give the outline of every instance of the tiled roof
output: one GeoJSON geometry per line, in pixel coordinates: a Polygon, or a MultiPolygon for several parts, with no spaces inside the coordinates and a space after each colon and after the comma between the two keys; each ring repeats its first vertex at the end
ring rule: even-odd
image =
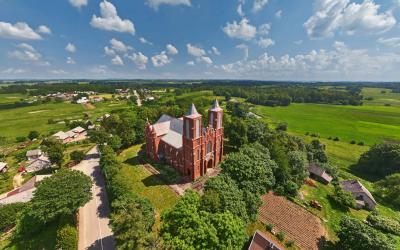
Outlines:
{"type": "Polygon", "coordinates": [[[311,163],[308,168],[308,170],[309,172],[322,178],[329,182],[331,182],[333,178],[333,177],[328,174],[323,168],[314,163],[311,163]]]}
{"type": "Polygon", "coordinates": [[[270,239],[266,237],[267,236],[258,230],[254,233],[253,238],[249,247],[248,250],[281,250],[281,248],[275,243],[270,239]]]}
{"type": "Polygon", "coordinates": [[[376,202],[374,198],[367,188],[366,188],[357,180],[348,180],[346,181],[341,181],[340,183],[343,189],[344,189],[354,194],[360,193],[364,193],[365,194],[376,204],[376,202]]]}
{"type": "Polygon", "coordinates": [[[26,156],[29,157],[34,156],[38,156],[42,155],[42,151],[39,149],[34,149],[36,150],[31,150],[27,151],[26,156]]]}
{"type": "Polygon", "coordinates": [[[77,133],[81,133],[85,131],[85,129],[79,126],[71,130],[74,132],[77,133]]]}
{"type": "Polygon", "coordinates": [[[60,131],[58,132],[52,136],[55,137],[56,137],[61,140],[67,139],[69,136],[68,134],[62,131],[60,131]]]}
{"type": "Polygon", "coordinates": [[[171,130],[166,135],[162,137],[162,141],[163,141],[168,144],[172,146],[177,149],[183,148],[182,147],[183,144],[182,139],[182,134],[176,132],[171,130]]]}
{"type": "Polygon", "coordinates": [[[182,147],[182,143],[183,123],[183,119],[181,118],[178,119],[167,115],[162,115],[155,124],[152,125],[152,129],[156,132],[156,136],[163,136],[161,140],[173,147],[179,149],[182,147]]]}

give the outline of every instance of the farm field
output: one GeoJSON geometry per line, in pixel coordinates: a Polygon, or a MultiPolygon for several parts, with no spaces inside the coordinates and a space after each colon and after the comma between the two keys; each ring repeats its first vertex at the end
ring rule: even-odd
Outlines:
{"type": "MultiPolygon", "coordinates": [[[[66,129],[65,124],[63,124],[64,119],[73,120],[82,119],[84,113],[89,114],[90,119],[94,119],[114,109],[123,108],[129,108],[125,101],[119,101],[117,102],[103,102],[94,104],[95,108],[93,109],[87,109],[82,105],[63,102],[64,103],[50,103],[10,109],[0,109],[0,136],[3,136],[12,141],[18,136],[27,136],[29,131],[36,130],[46,135],[53,132],[66,129]],[[48,119],[53,119],[57,124],[48,124],[48,119]]],[[[6,96],[0,95],[0,100],[8,100],[6,96]]]]}
{"type": "Polygon", "coordinates": [[[340,141],[348,143],[352,140],[359,142],[363,142],[367,145],[372,145],[376,143],[387,141],[400,141],[400,108],[396,107],[374,106],[370,105],[360,106],[344,106],[317,104],[300,104],[294,103],[286,107],[275,107],[257,106],[251,111],[263,117],[266,122],[274,124],[285,121],[288,125],[288,131],[299,134],[312,133],[318,133],[322,138],[339,137],[340,141]]]}
{"type": "Polygon", "coordinates": [[[363,88],[362,91],[362,95],[366,98],[371,97],[374,99],[372,100],[363,100],[364,104],[369,105],[383,105],[400,106],[400,93],[392,93],[390,89],[378,88],[363,88]]]}

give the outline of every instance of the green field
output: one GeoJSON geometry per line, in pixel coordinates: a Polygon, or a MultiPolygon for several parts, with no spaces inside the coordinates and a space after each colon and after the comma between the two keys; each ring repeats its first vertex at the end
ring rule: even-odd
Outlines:
{"type": "Polygon", "coordinates": [[[363,88],[362,91],[362,95],[366,98],[371,97],[374,99],[372,100],[364,100],[365,105],[383,105],[400,106],[400,93],[392,93],[390,89],[376,88],[363,88]]]}
{"type": "Polygon", "coordinates": [[[266,122],[275,124],[280,122],[284,122],[288,123],[288,130],[297,134],[314,133],[319,134],[322,138],[339,137],[340,141],[348,143],[352,140],[361,141],[368,145],[386,141],[400,141],[400,107],[392,107],[365,105],[363,106],[346,106],[315,104],[298,104],[294,103],[286,107],[276,107],[256,106],[252,111],[263,117],[266,122]]]}

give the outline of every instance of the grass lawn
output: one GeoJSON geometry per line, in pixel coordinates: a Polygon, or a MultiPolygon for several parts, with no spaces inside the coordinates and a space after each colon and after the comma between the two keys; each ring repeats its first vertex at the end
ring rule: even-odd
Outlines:
{"type": "Polygon", "coordinates": [[[148,198],[154,206],[156,210],[156,228],[160,227],[159,226],[159,217],[162,212],[166,209],[173,207],[175,205],[179,198],[162,180],[155,176],[150,174],[144,167],[139,164],[136,158],[140,149],[142,145],[136,145],[127,149],[120,153],[118,159],[124,163],[121,170],[128,179],[131,180],[131,189],[139,195],[148,198]]]}
{"type": "Polygon", "coordinates": [[[253,110],[253,112],[263,117],[266,122],[274,124],[280,122],[284,122],[288,123],[288,130],[299,134],[312,133],[318,133],[322,138],[335,137],[339,137],[341,141],[349,143],[352,140],[361,141],[368,145],[372,145],[375,143],[386,141],[400,141],[400,107],[370,106],[343,106],[316,104],[298,104],[294,103],[287,107],[276,107],[256,106],[253,110]]]}

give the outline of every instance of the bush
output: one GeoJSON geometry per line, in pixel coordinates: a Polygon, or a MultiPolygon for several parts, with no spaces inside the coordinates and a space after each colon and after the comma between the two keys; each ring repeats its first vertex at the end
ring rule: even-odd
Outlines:
{"type": "Polygon", "coordinates": [[[276,128],[276,130],[281,131],[287,131],[288,128],[288,124],[286,123],[279,123],[276,128]]]}
{"type": "Polygon", "coordinates": [[[28,135],[28,137],[30,140],[37,139],[40,135],[41,134],[37,131],[30,131],[28,135]]]}
{"type": "Polygon", "coordinates": [[[400,221],[395,220],[384,216],[382,216],[375,212],[372,212],[367,218],[367,222],[373,227],[385,233],[389,233],[397,235],[400,235],[400,221]]]}
{"type": "Polygon", "coordinates": [[[56,242],[56,249],[69,250],[76,250],[78,247],[78,233],[76,228],[67,222],[66,224],[61,225],[57,231],[56,242]]]}
{"type": "Polygon", "coordinates": [[[364,146],[365,145],[363,141],[359,141],[361,142],[358,142],[359,147],[360,146],[364,146]]]}
{"type": "Polygon", "coordinates": [[[72,160],[77,163],[81,162],[85,157],[87,155],[82,151],[75,151],[71,152],[70,156],[71,160],[72,160]]]}
{"type": "Polygon", "coordinates": [[[16,142],[24,142],[28,139],[24,136],[20,136],[16,137],[16,142]]]}
{"type": "Polygon", "coordinates": [[[356,202],[353,196],[350,192],[347,191],[342,189],[340,186],[336,186],[333,195],[330,195],[331,198],[344,207],[355,208],[356,206],[356,202]]]}
{"type": "Polygon", "coordinates": [[[328,140],[332,140],[333,138],[332,137],[328,137],[328,140]]]}
{"type": "Polygon", "coordinates": [[[333,141],[340,141],[339,137],[335,137],[334,136],[333,141]]]}
{"type": "Polygon", "coordinates": [[[269,223],[267,223],[265,227],[267,231],[272,232],[273,228],[273,225],[269,223]]]}
{"type": "Polygon", "coordinates": [[[351,144],[356,144],[356,141],[355,140],[351,140],[350,143],[351,144]]]}
{"type": "Polygon", "coordinates": [[[294,241],[292,240],[290,240],[286,242],[285,245],[285,246],[289,248],[294,246],[294,241]]]}
{"type": "Polygon", "coordinates": [[[17,213],[21,211],[24,208],[25,204],[23,203],[15,203],[13,204],[9,204],[0,206],[0,231],[4,232],[5,231],[15,226],[18,218],[17,213]]]}
{"type": "Polygon", "coordinates": [[[280,241],[284,241],[285,237],[285,233],[283,231],[279,231],[276,235],[277,239],[280,241]]]}

